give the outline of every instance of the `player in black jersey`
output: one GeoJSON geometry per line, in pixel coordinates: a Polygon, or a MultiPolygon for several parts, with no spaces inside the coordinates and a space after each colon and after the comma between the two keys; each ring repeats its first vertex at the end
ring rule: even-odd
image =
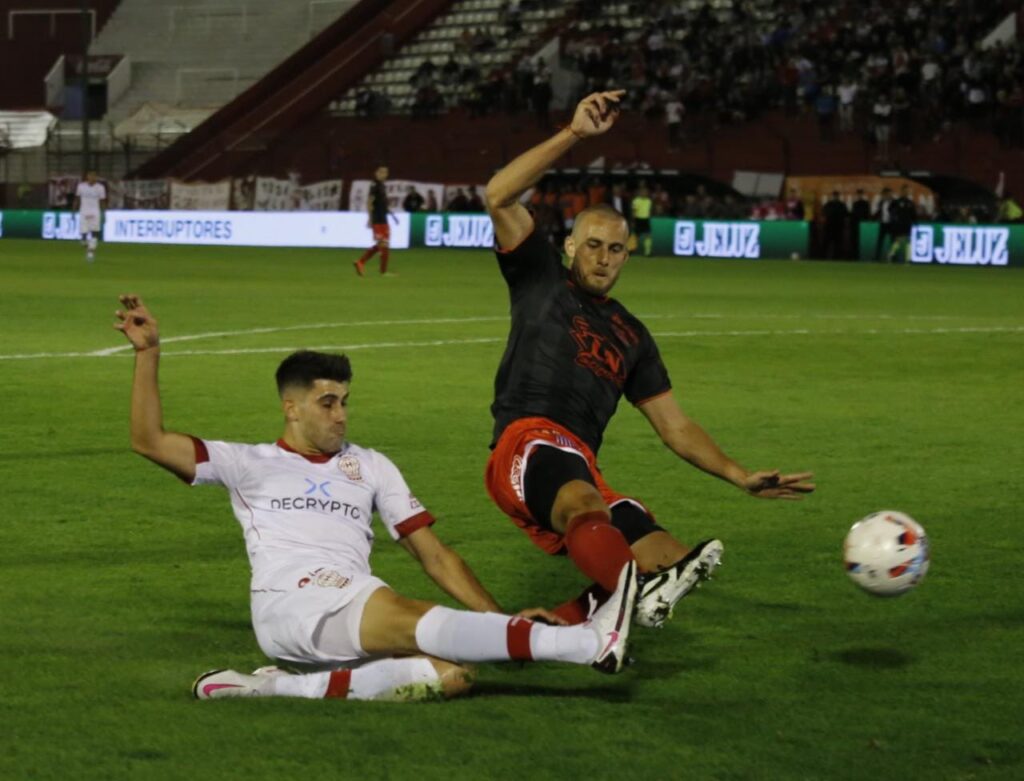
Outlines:
{"type": "Polygon", "coordinates": [[[717,566],[723,549],[719,540],[707,540],[690,550],[661,527],[640,501],[613,491],[604,481],[595,461],[605,428],[623,395],[642,412],[666,446],[689,463],[758,497],[795,499],[814,490],[810,473],[780,474],[779,470],[750,472],[728,457],[696,422],[687,417],[673,397],[670,380],[653,338],[642,323],[609,295],[627,259],[628,222],[609,205],[593,206],[581,212],[563,246],[571,266],[563,266],[560,252],[534,229],[534,220],[519,198],[572,146],[613,127],[623,91],[595,93],[580,101],[570,125],[515,159],[492,178],[487,187],[488,210],[494,224],[499,268],[510,290],[511,330],[495,382],[493,453],[487,467],[487,488],[495,503],[541,547],[550,554],[566,554],[596,585],[581,597],[555,611],[571,622],[585,620],[588,604],[613,590],[623,564],[635,558],[643,575],[635,620],[642,625],[662,626],[678,600],[717,566]]]}
{"type": "Polygon", "coordinates": [[[380,252],[380,274],[387,274],[389,255],[390,228],[388,222],[389,215],[393,217],[390,212],[387,190],[387,180],[390,170],[385,166],[380,166],[375,171],[374,180],[368,196],[368,225],[373,232],[374,245],[366,250],[359,260],[353,263],[358,276],[363,276],[365,272],[365,264],[375,253],[380,252]]]}

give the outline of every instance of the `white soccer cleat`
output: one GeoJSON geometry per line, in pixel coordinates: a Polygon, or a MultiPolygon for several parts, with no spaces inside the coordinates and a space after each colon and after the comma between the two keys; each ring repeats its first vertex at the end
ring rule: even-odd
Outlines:
{"type": "Polygon", "coordinates": [[[288,674],[275,666],[257,668],[250,676],[231,670],[213,670],[200,675],[193,684],[192,691],[195,698],[200,700],[236,697],[251,697],[265,694],[265,685],[270,677],[288,674]]]}
{"type": "Polygon", "coordinates": [[[721,540],[711,539],[700,543],[682,559],[670,568],[645,576],[640,586],[634,619],[642,627],[661,628],[672,615],[675,605],[699,583],[710,578],[713,571],[719,565],[723,551],[721,540]]]}
{"type": "Polygon", "coordinates": [[[590,665],[599,671],[610,674],[620,672],[626,663],[626,655],[630,625],[637,593],[636,562],[631,561],[621,569],[616,589],[604,604],[594,611],[586,623],[598,633],[600,650],[590,665]]]}

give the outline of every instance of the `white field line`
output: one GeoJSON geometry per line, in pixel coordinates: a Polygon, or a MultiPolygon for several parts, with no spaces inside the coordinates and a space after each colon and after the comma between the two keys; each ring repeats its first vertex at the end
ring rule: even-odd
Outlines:
{"type": "MultiPolygon", "coordinates": [[[[287,332],[368,326],[391,326],[477,323],[507,321],[508,315],[496,316],[459,318],[435,318],[313,323],[285,326],[275,326],[207,332],[167,337],[160,340],[164,345],[174,343],[207,339],[287,332]]],[[[867,315],[823,313],[802,315],[796,314],[758,314],[740,315],[744,319],[810,319],[866,321],[889,320],[956,320],[957,316],[900,315],[880,314],[867,315]]],[[[91,351],[26,353],[22,354],[0,354],[0,360],[90,357],[104,357],[123,353],[130,354],[131,345],[123,344],[91,351]]],[[[668,319],[720,319],[737,316],[717,313],[679,313],[675,314],[646,314],[641,316],[641,320],[668,319]]],[[[179,352],[174,354],[238,354],[230,350],[218,351],[205,351],[179,352]]],[[[408,346],[435,346],[440,344],[463,343],[458,341],[446,342],[408,343],[408,346]]],[[[277,352],[277,348],[264,350],[255,349],[248,352],[277,352]]],[[[755,335],[742,332],[721,335],[755,335]]],[[[393,347],[399,344],[383,343],[381,347],[393,347]]],[[[363,349],[362,345],[350,349],[363,349]]]]}
{"type": "MultiPolygon", "coordinates": [[[[723,330],[718,331],[698,330],[651,332],[655,338],[698,338],[768,336],[827,336],[979,334],[1010,333],[1024,333],[1024,326],[981,326],[977,327],[947,327],[880,329],[876,328],[845,330],[779,329],[723,330]]],[[[481,337],[473,338],[409,341],[377,342],[312,346],[286,346],[249,348],[161,351],[164,356],[231,355],[271,353],[286,353],[301,349],[311,349],[325,351],[347,351],[367,349],[409,348],[498,343],[505,341],[505,337],[481,337]]],[[[129,357],[130,353],[105,351],[20,354],[0,354],[0,360],[63,358],[80,358],[129,357]]]]}

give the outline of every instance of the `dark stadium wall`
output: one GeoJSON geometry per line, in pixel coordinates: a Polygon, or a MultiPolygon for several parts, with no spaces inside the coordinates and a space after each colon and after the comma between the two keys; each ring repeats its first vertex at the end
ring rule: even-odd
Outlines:
{"type": "MultiPolygon", "coordinates": [[[[45,107],[45,92],[43,80],[61,54],[80,54],[82,46],[82,22],[78,14],[52,14],[47,12],[58,10],[81,10],[81,0],[0,0],[0,109],[40,109],[45,107]],[[11,11],[35,11],[32,15],[10,16],[11,11]]],[[[121,0],[88,0],[87,5],[96,12],[96,33],[100,31],[121,0]]]]}
{"type": "MultiPolygon", "coordinates": [[[[787,117],[773,113],[756,122],[717,127],[673,150],[666,143],[664,125],[634,116],[624,116],[612,132],[577,146],[562,160],[565,167],[585,167],[600,157],[607,166],[635,167],[640,161],[656,168],[672,168],[705,175],[730,184],[735,170],[774,171],[793,175],[874,174],[884,167],[958,175],[992,187],[1001,169],[1006,172],[1008,187],[1024,192],[1024,168],[1019,151],[1002,149],[993,135],[958,125],[940,137],[896,152],[896,165],[880,166],[875,159],[875,151],[859,134],[822,142],[815,119],[787,117]]],[[[407,117],[386,117],[378,119],[318,117],[279,137],[265,152],[248,160],[245,172],[279,176],[298,171],[307,182],[327,178],[366,178],[379,161],[388,163],[395,177],[436,181],[484,181],[505,162],[555,130],[538,129],[531,114],[474,118],[456,112],[436,119],[412,120],[407,117]]],[[[555,124],[567,122],[567,115],[555,118],[555,124]]]]}
{"type": "Polygon", "coordinates": [[[327,104],[383,60],[389,51],[411,37],[450,5],[452,0],[362,0],[261,80],[213,115],[195,130],[132,173],[139,178],[173,176],[184,179],[215,179],[248,170],[251,160],[260,156],[285,133],[319,115],[327,104]]]}

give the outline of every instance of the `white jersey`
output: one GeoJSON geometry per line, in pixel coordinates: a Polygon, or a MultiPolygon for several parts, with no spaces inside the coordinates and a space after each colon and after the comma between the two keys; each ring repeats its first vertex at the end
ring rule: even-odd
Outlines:
{"type": "Polygon", "coordinates": [[[101,212],[101,201],[105,200],[107,196],[105,187],[102,183],[90,184],[86,181],[82,181],[77,184],[76,195],[79,199],[79,213],[83,215],[95,216],[99,216],[101,212]]]}
{"type": "Polygon", "coordinates": [[[374,537],[371,527],[372,514],[376,509],[390,537],[395,541],[435,521],[410,491],[397,467],[381,453],[349,443],[338,453],[331,456],[305,456],[292,450],[281,440],[274,444],[253,445],[194,439],[196,454],[196,474],[193,484],[220,484],[229,490],[234,513],[241,525],[252,570],[253,592],[292,585],[293,573],[300,568],[311,570],[322,566],[348,574],[370,574],[369,557],[374,537]]]}

